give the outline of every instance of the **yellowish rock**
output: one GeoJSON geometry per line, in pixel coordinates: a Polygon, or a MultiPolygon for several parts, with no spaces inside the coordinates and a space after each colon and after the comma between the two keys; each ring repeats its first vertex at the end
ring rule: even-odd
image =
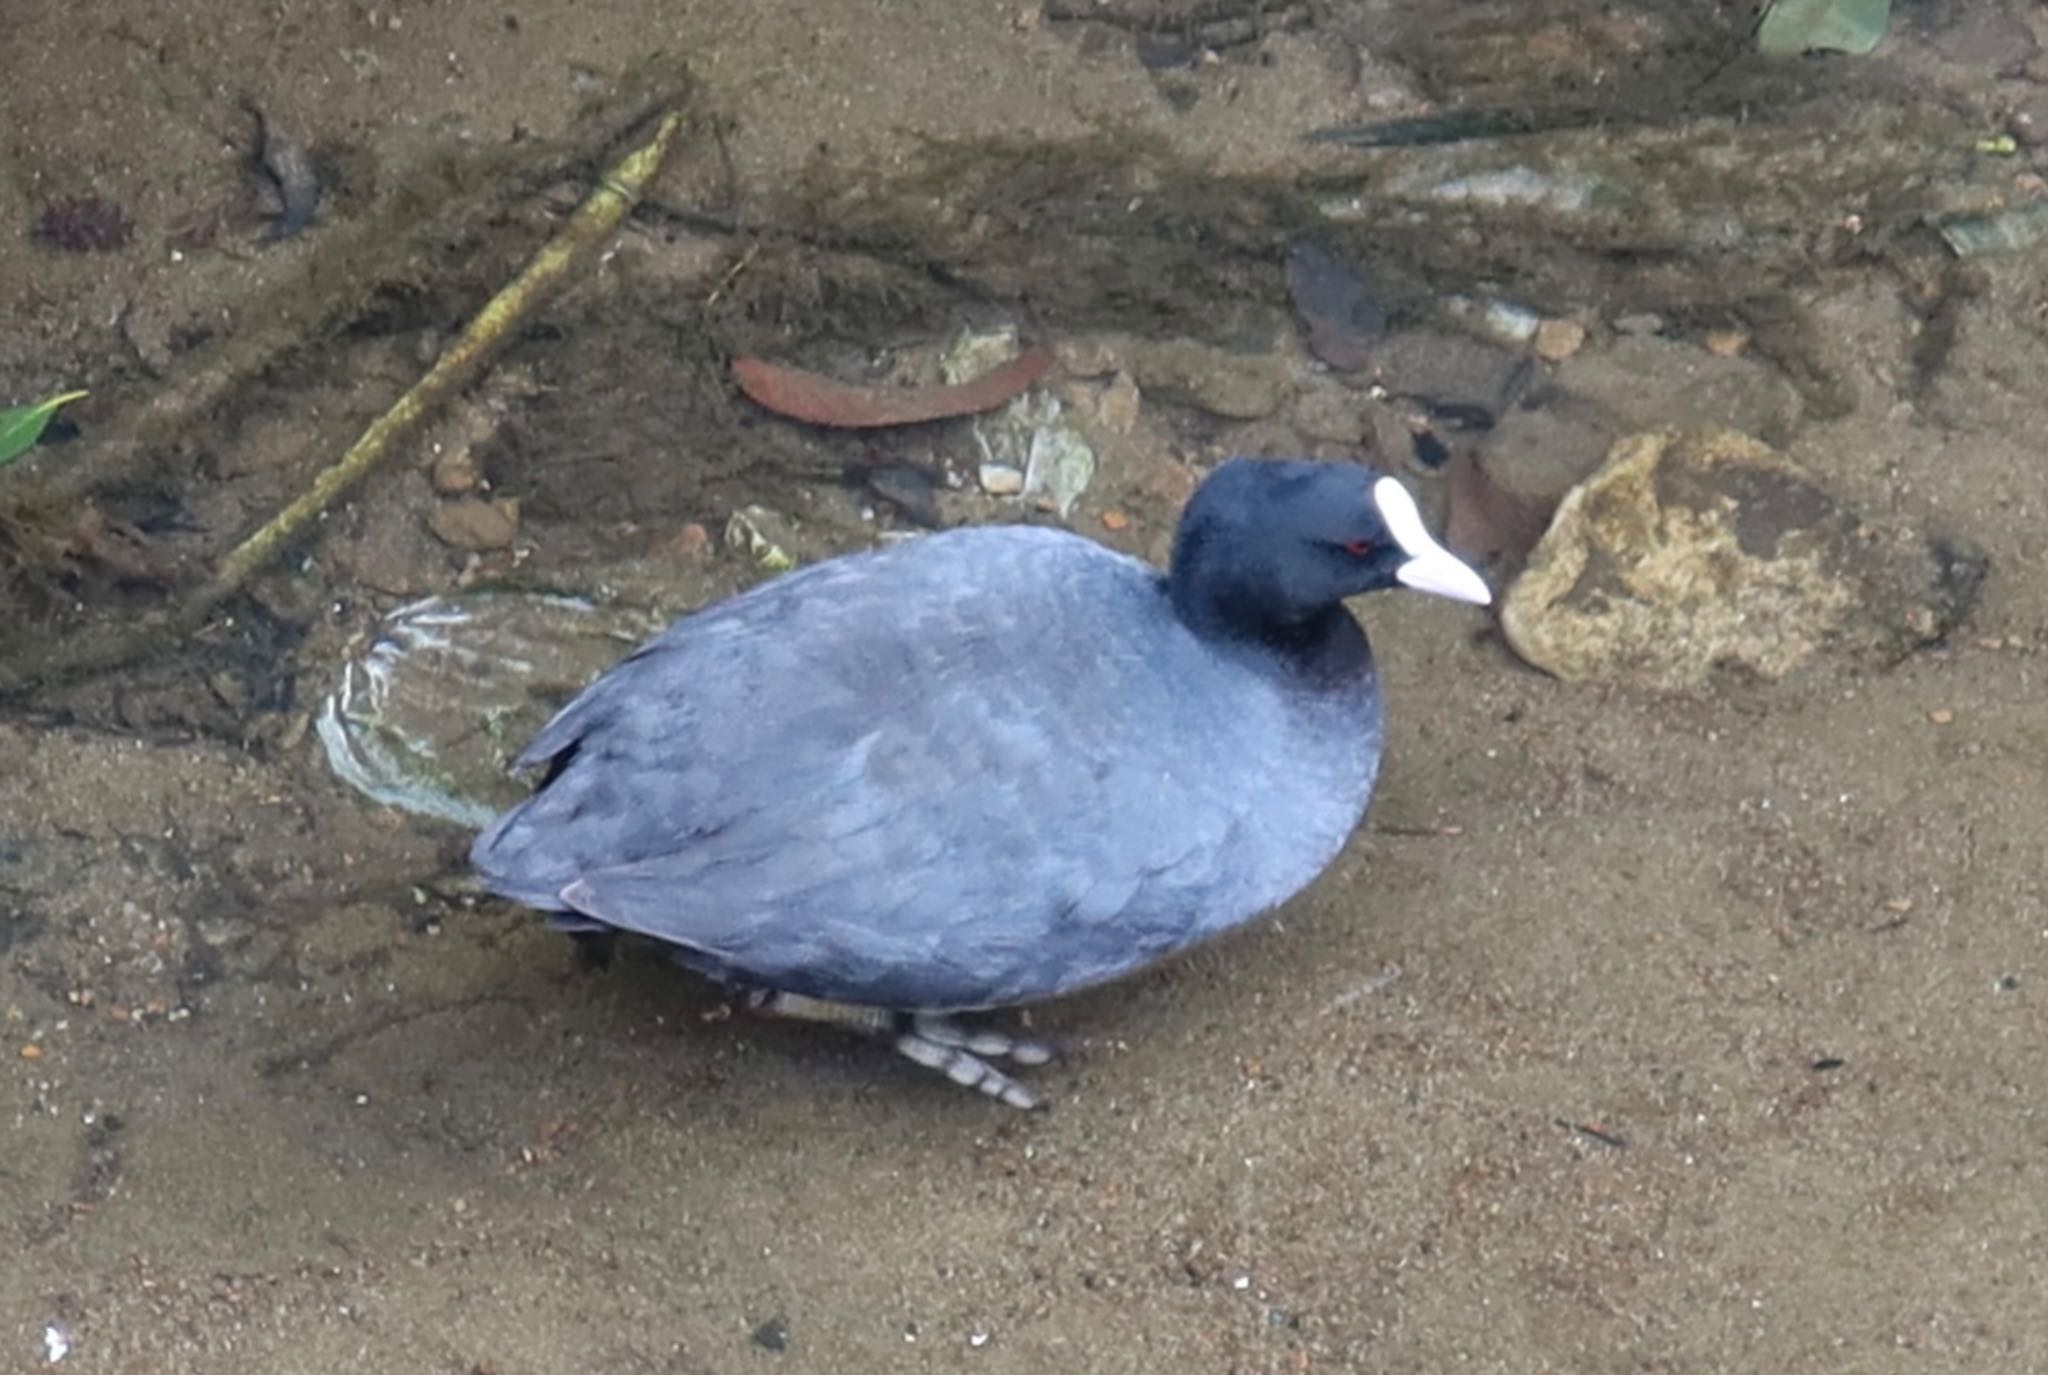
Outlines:
{"type": "Polygon", "coordinates": [[[1987,567],[1983,555],[1965,543],[1868,526],[1789,460],[1753,438],[1731,431],[1665,430],[1630,435],[1615,444],[1601,468],[1567,494],[1502,606],[1502,626],[1513,649],[1536,667],[1572,681],[1624,681],[1671,691],[1697,687],[1718,669],[1733,668],[1765,680],[1780,679],[1829,644],[1902,653],[1946,634],[1973,604],[1987,567]]]}

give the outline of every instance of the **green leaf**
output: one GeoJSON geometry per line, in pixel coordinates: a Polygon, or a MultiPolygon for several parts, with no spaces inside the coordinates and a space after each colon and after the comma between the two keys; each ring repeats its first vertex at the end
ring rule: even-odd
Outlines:
{"type": "Polygon", "coordinates": [[[1859,56],[1870,53],[1886,35],[1892,0],[1775,0],[1759,27],[1757,37],[1759,52],[1772,57],[1796,56],[1809,50],[1832,50],[1859,56]]]}
{"type": "Polygon", "coordinates": [[[5,467],[33,447],[56,412],[64,405],[89,395],[84,391],[75,391],[52,397],[40,402],[0,411],[0,467],[5,467]]]}

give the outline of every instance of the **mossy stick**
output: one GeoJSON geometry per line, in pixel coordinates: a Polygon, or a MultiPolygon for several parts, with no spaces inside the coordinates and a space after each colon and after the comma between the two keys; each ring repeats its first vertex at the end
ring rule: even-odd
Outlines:
{"type": "Polygon", "coordinates": [[[386,459],[397,443],[450,396],[469,384],[536,304],[583,259],[607,242],[664,162],[685,118],[673,109],[659,117],[649,138],[610,168],[554,238],[541,249],[518,276],[489,301],[423,377],[376,420],[337,462],[319,474],[309,488],[223,558],[212,579],[192,594],[181,609],[194,622],[235,591],[281,549],[386,459]]]}

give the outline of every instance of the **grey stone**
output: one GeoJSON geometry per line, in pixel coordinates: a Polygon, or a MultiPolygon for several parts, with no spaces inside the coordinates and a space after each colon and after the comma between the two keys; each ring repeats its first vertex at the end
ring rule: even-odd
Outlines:
{"type": "Polygon", "coordinates": [[[1502,408],[1516,372],[1525,365],[1523,356],[1465,334],[1427,330],[1408,330],[1392,336],[1382,343],[1374,374],[1393,393],[1425,399],[1439,406],[1476,407],[1494,415],[1502,408]]]}
{"type": "Polygon", "coordinates": [[[1144,342],[1133,347],[1129,368],[1142,392],[1160,399],[1185,404],[1231,419],[1260,419],[1274,414],[1285,395],[1285,371],[1279,359],[1269,355],[1241,355],[1188,339],[1144,342]]]}
{"type": "Polygon", "coordinates": [[[1789,440],[1803,415],[1798,390],[1767,362],[1752,356],[1723,357],[1686,343],[1648,336],[1618,337],[1606,347],[1586,350],[1558,366],[1557,385],[1609,409],[1629,431],[1666,426],[1720,426],[1754,435],[1777,445],[1789,440]]]}

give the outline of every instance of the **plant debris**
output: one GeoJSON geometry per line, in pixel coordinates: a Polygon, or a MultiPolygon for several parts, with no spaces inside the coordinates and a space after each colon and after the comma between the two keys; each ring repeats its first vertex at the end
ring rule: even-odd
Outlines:
{"type": "Polygon", "coordinates": [[[259,238],[265,242],[276,242],[295,237],[311,223],[322,200],[322,186],[314,161],[304,146],[280,129],[253,101],[245,99],[242,107],[255,119],[257,128],[256,163],[274,185],[279,204],[279,212],[259,238]]]}
{"type": "Polygon", "coordinates": [[[99,564],[120,581],[170,587],[178,583],[180,571],[177,562],[142,530],[127,522],[108,516],[96,507],[87,506],[70,530],[64,551],[67,556],[99,564]]]}
{"type": "Polygon", "coordinates": [[[71,253],[115,252],[126,247],[132,239],[134,224],[120,206],[96,196],[63,196],[50,201],[33,226],[32,238],[46,246],[71,253]]]}
{"type": "Polygon", "coordinates": [[[35,446],[58,411],[65,405],[88,395],[86,391],[71,391],[32,404],[0,410],[0,467],[7,465],[35,446]]]}

